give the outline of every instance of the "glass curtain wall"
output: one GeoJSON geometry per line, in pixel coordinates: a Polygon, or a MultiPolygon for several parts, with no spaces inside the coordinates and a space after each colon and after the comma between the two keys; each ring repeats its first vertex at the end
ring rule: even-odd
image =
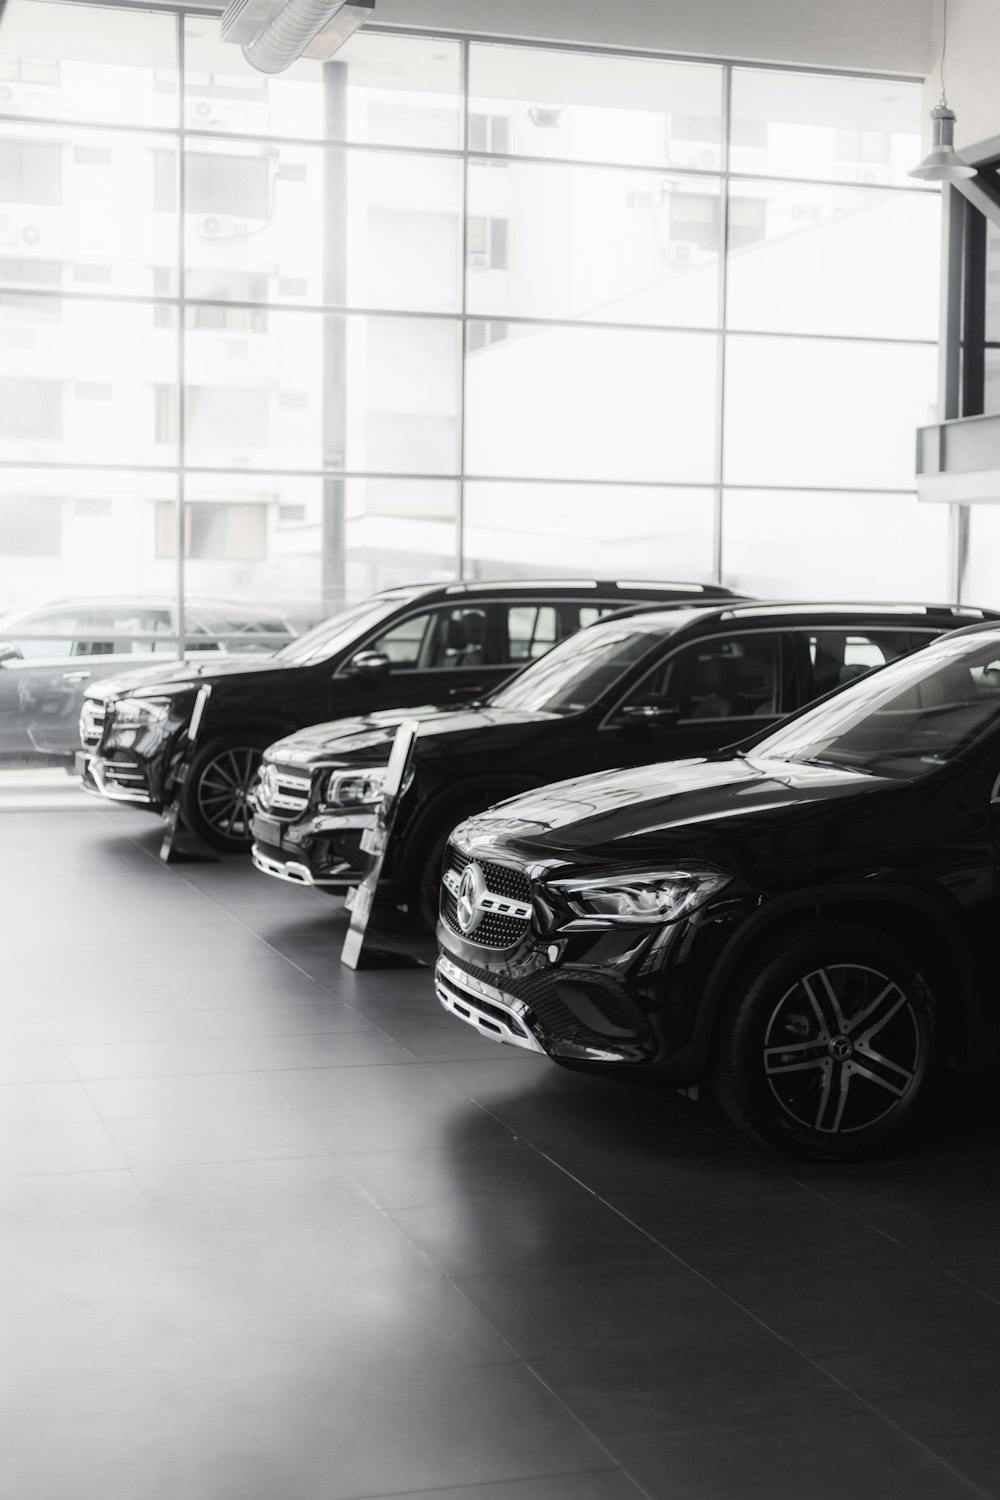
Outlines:
{"type": "Polygon", "coordinates": [[[186,596],[251,600],[305,625],[375,588],[420,579],[577,574],[712,579],[764,594],[944,597],[949,591],[944,510],[914,501],[914,431],[934,402],[939,197],[905,177],[921,146],[919,84],[364,30],[331,63],[301,62],[274,79],[252,71],[212,16],[9,0],[0,39],[0,612],[73,594],[173,594],[181,566],[186,596]]]}

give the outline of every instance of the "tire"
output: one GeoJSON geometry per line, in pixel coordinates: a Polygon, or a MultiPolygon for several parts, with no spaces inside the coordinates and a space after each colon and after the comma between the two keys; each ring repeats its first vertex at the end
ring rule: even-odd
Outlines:
{"type": "Polygon", "coordinates": [[[255,784],[263,750],[274,740],[271,735],[248,732],[215,738],[198,747],[190,763],[181,796],[181,811],[188,826],[196,836],[215,849],[232,853],[249,851],[252,841],[250,830],[251,811],[247,803],[247,795],[255,784]]]}
{"type": "Polygon", "coordinates": [[[863,927],[825,924],[767,949],[737,981],[717,1025],[713,1083],[720,1106],[741,1130],[773,1149],[813,1159],[848,1160],[876,1152],[906,1128],[927,1099],[935,1072],[937,1045],[936,1006],[930,984],[914,958],[896,941],[863,927]]]}
{"type": "Polygon", "coordinates": [[[411,904],[423,926],[433,934],[436,928],[439,914],[441,879],[445,852],[452,832],[463,821],[481,811],[497,798],[487,791],[470,801],[458,802],[439,823],[434,826],[418,851],[412,884],[411,904]]]}

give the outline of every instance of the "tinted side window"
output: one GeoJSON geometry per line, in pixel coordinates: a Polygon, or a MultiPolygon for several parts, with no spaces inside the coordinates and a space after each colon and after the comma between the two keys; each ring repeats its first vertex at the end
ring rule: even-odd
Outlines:
{"type": "Polygon", "coordinates": [[[370,644],[369,649],[382,653],[388,657],[395,668],[407,668],[414,669],[421,665],[421,658],[432,616],[429,612],[407,618],[392,627],[370,644]]]}
{"type": "Polygon", "coordinates": [[[757,632],[745,635],[713,637],[684,647],[662,661],[633,691],[628,701],[645,702],[660,700],[678,705],[681,723],[723,718],[748,718],[773,716],[782,713],[781,658],[781,638],[778,632],[757,632]]]}
{"type": "Polygon", "coordinates": [[[80,623],[76,613],[53,611],[42,611],[22,624],[22,629],[29,631],[30,635],[13,637],[15,643],[19,648],[24,659],[40,659],[72,655],[72,641],[80,623]]]}
{"type": "Polygon", "coordinates": [[[547,652],[560,636],[556,607],[549,605],[543,606],[526,604],[509,606],[507,613],[508,661],[520,663],[535,659],[547,652]]]}
{"type": "Polygon", "coordinates": [[[801,700],[806,703],[833,690],[898,657],[906,654],[914,647],[910,633],[901,631],[867,631],[862,629],[833,627],[807,633],[809,675],[801,700]]]}
{"type": "Polygon", "coordinates": [[[479,667],[487,661],[487,611],[485,606],[461,606],[434,610],[408,618],[391,627],[366,648],[382,652],[389,657],[395,670],[441,670],[479,667]]]}
{"type": "Polygon", "coordinates": [[[487,608],[482,607],[460,607],[438,611],[433,615],[430,635],[422,665],[433,670],[475,668],[483,665],[488,661],[487,646],[487,608]]]}

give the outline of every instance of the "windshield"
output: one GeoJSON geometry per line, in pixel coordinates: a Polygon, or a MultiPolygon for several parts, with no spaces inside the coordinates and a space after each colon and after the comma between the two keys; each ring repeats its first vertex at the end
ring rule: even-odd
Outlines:
{"type": "Polygon", "coordinates": [[[850,768],[903,778],[922,774],[959,756],[978,734],[993,724],[1000,724],[1000,632],[944,638],[932,645],[877,671],[758,742],[749,753],[752,760],[773,759],[850,768]]]}
{"type": "Polygon", "coordinates": [[[349,645],[398,610],[405,597],[397,595],[390,599],[377,596],[352,607],[322,622],[275,653],[277,659],[298,664],[311,664],[328,659],[349,645]]]}
{"type": "Polygon", "coordinates": [[[626,669],[660,643],[663,636],[639,629],[631,621],[617,624],[596,625],[564,640],[490,699],[493,705],[506,709],[567,714],[582,711],[594,705],[626,669]]]}

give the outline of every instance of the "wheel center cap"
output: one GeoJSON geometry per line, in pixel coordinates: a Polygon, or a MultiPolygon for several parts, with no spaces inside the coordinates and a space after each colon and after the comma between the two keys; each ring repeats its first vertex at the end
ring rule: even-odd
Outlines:
{"type": "Polygon", "coordinates": [[[832,1039],[829,1045],[830,1054],[835,1060],[846,1061],[853,1053],[853,1044],[849,1038],[841,1034],[832,1039]]]}

